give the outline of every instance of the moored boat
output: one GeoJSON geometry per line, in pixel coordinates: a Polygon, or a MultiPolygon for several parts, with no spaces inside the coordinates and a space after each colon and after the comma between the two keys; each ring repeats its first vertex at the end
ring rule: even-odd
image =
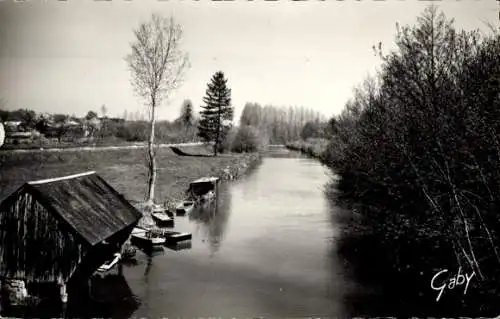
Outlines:
{"type": "Polygon", "coordinates": [[[121,254],[119,253],[115,253],[113,256],[113,258],[107,261],[98,268],[99,273],[100,272],[104,272],[107,271],[111,269],[119,262],[121,258],[121,254]]]}
{"type": "Polygon", "coordinates": [[[182,201],[176,208],[176,214],[178,215],[182,215],[189,214],[194,208],[195,202],[193,201],[182,201]]]}
{"type": "Polygon", "coordinates": [[[192,239],[192,235],[191,233],[183,232],[185,233],[173,231],[163,231],[163,235],[167,244],[173,244],[184,241],[190,240],[192,239]]]}
{"type": "Polygon", "coordinates": [[[153,218],[155,218],[160,221],[165,222],[173,220],[173,218],[166,213],[164,212],[153,212],[152,215],[153,218]]]}
{"type": "Polygon", "coordinates": [[[152,212],[153,213],[161,213],[165,214],[169,217],[173,218],[174,216],[174,214],[167,208],[166,204],[160,205],[155,204],[153,207],[152,212]]]}
{"type": "Polygon", "coordinates": [[[165,237],[162,234],[153,232],[152,231],[137,227],[135,227],[132,232],[131,237],[131,241],[134,241],[138,243],[150,245],[154,246],[155,245],[161,245],[165,243],[166,241],[165,237]]]}
{"type": "Polygon", "coordinates": [[[174,222],[174,219],[166,213],[164,212],[153,212],[151,215],[152,217],[159,226],[173,226],[174,222]]]}

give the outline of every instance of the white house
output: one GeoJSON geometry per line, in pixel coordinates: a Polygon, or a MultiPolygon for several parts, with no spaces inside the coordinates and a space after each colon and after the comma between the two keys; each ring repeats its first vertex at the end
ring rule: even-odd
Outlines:
{"type": "Polygon", "coordinates": [[[9,130],[13,131],[17,131],[22,122],[20,121],[6,121],[2,124],[4,124],[4,130],[8,128],[9,130]]]}

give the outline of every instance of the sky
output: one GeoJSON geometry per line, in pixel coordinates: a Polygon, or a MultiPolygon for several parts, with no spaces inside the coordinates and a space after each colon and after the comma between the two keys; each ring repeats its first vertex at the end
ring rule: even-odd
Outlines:
{"type": "Polygon", "coordinates": [[[189,98],[197,109],[201,104],[209,80],[216,71],[224,71],[232,92],[232,103],[237,118],[247,101],[280,106],[302,106],[313,109],[329,117],[340,112],[352,94],[352,89],[378,68],[382,61],[373,54],[372,45],[382,42],[385,51],[393,47],[397,22],[403,25],[413,24],[424,9],[432,3],[438,5],[448,18],[454,18],[459,29],[487,29],[487,22],[499,25],[500,0],[447,0],[437,1],[395,0],[378,1],[370,0],[337,0],[292,2],[288,0],[269,1],[151,0],[113,0],[109,1],[75,0],[27,0],[23,2],[0,0],[0,96],[7,109],[29,108],[39,112],[63,113],[84,116],[89,110],[100,111],[101,105],[106,105],[108,116],[122,116],[125,109],[130,114],[144,109],[144,101],[135,95],[130,82],[131,76],[124,58],[129,54],[134,30],[140,23],[148,20],[153,12],[172,17],[183,26],[184,36],[180,47],[189,55],[190,65],[183,83],[158,109],[158,118],[173,119],[178,117],[182,102],[189,98]]]}

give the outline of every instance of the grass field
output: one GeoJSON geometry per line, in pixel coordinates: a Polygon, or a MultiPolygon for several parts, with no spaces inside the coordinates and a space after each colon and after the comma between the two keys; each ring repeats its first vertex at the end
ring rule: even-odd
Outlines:
{"type": "MultiPolygon", "coordinates": [[[[5,152],[0,153],[0,201],[26,182],[34,180],[68,175],[93,170],[107,181],[128,199],[134,201],[141,201],[145,199],[147,188],[146,149],[127,149],[125,150],[109,150],[66,152],[40,152],[29,154],[5,152]]],[[[155,196],[158,203],[169,202],[171,205],[182,198],[189,182],[203,176],[214,175],[220,175],[221,171],[227,168],[232,170],[244,163],[248,164],[257,156],[253,154],[222,154],[216,157],[185,157],[174,154],[170,148],[158,148],[157,153],[157,162],[158,166],[155,196]]],[[[182,147],[184,151],[198,154],[203,153],[207,154],[211,151],[202,145],[196,146],[182,147]]]]}

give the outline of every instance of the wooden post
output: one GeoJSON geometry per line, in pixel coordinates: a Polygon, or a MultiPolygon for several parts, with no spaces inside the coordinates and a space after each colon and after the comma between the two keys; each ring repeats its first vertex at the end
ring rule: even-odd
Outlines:
{"type": "Polygon", "coordinates": [[[60,291],[60,299],[63,304],[66,304],[67,302],[68,296],[67,292],[66,285],[62,279],[60,277],[58,280],[58,283],[60,291]]]}
{"type": "Polygon", "coordinates": [[[66,284],[62,283],[61,285],[60,283],[60,293],[61,301],[64,303],[68,302],[67,301],[68,296],[67,293],[66,288],[66,284]]]}

